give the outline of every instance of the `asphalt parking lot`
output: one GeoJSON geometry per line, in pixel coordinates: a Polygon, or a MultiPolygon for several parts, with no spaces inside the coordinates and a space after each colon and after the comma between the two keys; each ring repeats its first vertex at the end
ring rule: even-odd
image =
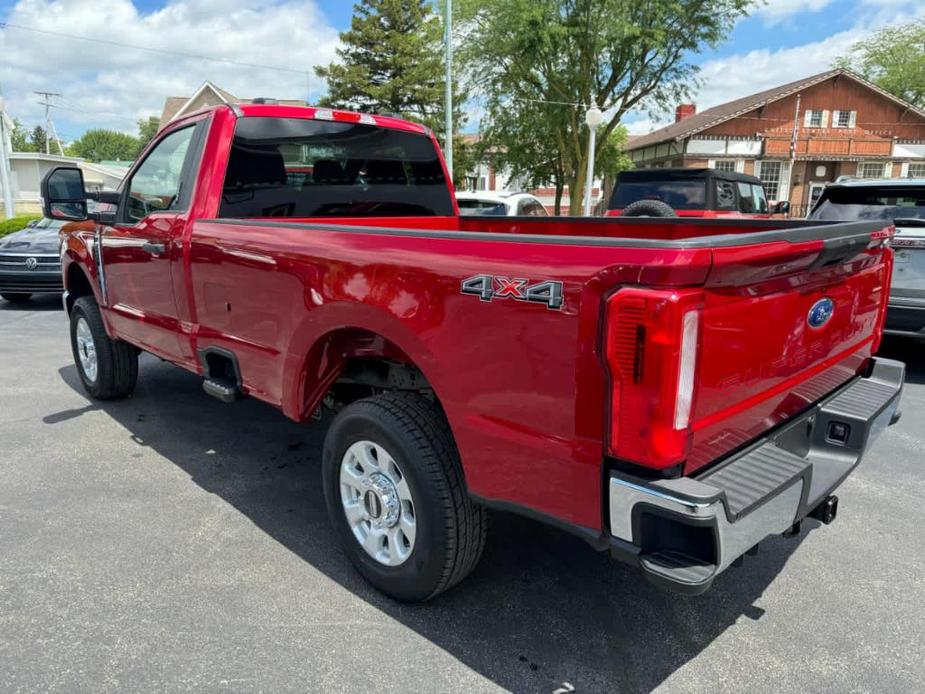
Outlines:
{"type": "Polygon", "coordinates": [[[923,690],[925,625],[925,347],[892,340],[884,352],[910,363],[901,421],[884,434],[874,451],[840,490],[840,516],[831,527],[815,526],[796,539],[769,538],[755,558],[721,576],[710,593],[693,599],[666,593],[570,536],[516,517],[495,514],[485,556],[474,574],[456,589],[426,606],[401,606],[377,594],[354,572],[328,530],[317,466],[324,426],[297,426],[268,406],[250,400],[227,406],[203,394],[200,379],[150,357],[143,357],[138,390],[130,400],[101,404],[87,401],[70,357],[65,320],[55,298],[22,306],[0,305],[0,692],[218,691],[265,692],[637,692],[914,692],[923,690]]]}

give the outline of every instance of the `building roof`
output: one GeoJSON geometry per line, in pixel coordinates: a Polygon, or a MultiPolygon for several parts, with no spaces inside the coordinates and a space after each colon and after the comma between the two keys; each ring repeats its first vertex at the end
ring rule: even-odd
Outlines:
{"type": "MultiPolygon", "coordinates": [[[[203,92],[210,91],[216,95],[221,102],[228,104],[245,104],[252,103],[253,99],[237,97],[226,90],[220,88],[207,80],[190,96],[171,96],[166,98],[160,121],[161,127],[186,112],[188,109],[203,92]]],[[[305,100],[297,99],[278,99],[279,103],[285,105],[304,106],[308,105],[305,100]]]]}
{"type": "Polygon", "coordinates": [[[672,140],[676,141],[684,139],[705,130],[837,76],[843,76],[855,81],[919,115],[925,118],[925,112],[868,81],[854,72],[840,68],[821,73],[721,104],[690,116],[648,134],[636,137],[628,141],[626,150],[634,150],[647,146],[672,140]]]}

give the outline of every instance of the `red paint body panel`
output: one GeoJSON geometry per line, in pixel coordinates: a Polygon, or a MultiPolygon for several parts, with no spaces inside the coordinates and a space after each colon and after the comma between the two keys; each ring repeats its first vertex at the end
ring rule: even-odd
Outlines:
{"type": "MultiPolygon", "coordinates": [[[[737,225],[728,221],[456,217],[296,220],[216,220],[236,115],[226,106],[188,117],[210,119],[190,207],[184,215],[153,217],[134,227],[103,229],[108,297],[100,293],[87,230],[65,233],[65,272],[75,262],[94,285],[111,333],[198,372],[197,351],[218,346],[236,354],[246,392],[279,407],[292,419],[308,420],[348,356],[380,356],[414,363],[428,379],[445,410],[461,453],[469,491],[482,497],[510,502],[586,528],[602,529],[601,487],[605,445],[611,421],[608,369],[601,351],[608,298],[621,287],[684,288],[702,294],[700,345],[685,471],[697,469],[801,410],[860,371],[870,356],[882,316],[891,252],[880,243],[817,268],[823,249],[822,240],[764,242],[752,235],[741,245],[685,247],[683,239],[747,234],[779,228],[774,220],[737,225]],[[563,282],[562,310],[500,297],[488,302],[460,292],[461,281],[476,274],[563,282]],[[829,325],[814,333],[805,323],[810,306],[824,295],[840,305],[829,325]],[[163,237],[169,251],[154,263],[135,256],[133,247],[152,230],[163,237]]],[[[246,115],[312,118],[315,110],[280,106],[243,106],[246,115]]],[[[424,132],[420,126],[383,118],[382,125],[424,132]]]]}

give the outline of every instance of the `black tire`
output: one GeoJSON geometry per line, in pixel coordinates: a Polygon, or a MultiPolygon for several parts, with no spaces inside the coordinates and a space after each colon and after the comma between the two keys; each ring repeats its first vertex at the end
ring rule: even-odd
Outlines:
{"type": "Polygon", "coordinates": [[[12,303],[22,303],[28,301],[32,297],[31,293],[2,293],[0,296],[5,300],[12,303]]]}
{"type": "Polygon", "coordinates": [[[476,566],[484,548],[487,529],[487,512],[468,497],[458,452],[446,419],[438,405],[417,394],[395,391],[360,400],[344,408],[332,422],[324,442],[322,469],[325,497],[330,519],[350,559],[362,575],[377,589],[395,599],[407,602],[426,601],[457,584],[476,566]],[[399,465],[413,497],[416,538],[409,557],[398,566],[386,566],[375,559],[363,549],[348,523],[341,500],[340,481],[341,462],[351,445],[364,439],[383,447],[399,465]]]}
{"type": "Polygon", "coordinates": [[[621,216],[628,217],[653,217],[668,218],[677,216],[675,210],[669,205],[659,200],[638,200],[626,206],[623,210],[621,216]]]}
{"type": "Polygon", "coordinates": [[[119,340],[113,340],[107,335],[99,308],[93,297],[84,295],[75,301],[70,316],[70,334],[72,350],[77,370],[86,392],[93,398],[99,400],[109,400],[123,398],[131,394],[136,385],[138,373],[138,351],[134,346],[119,340]],[[77,337],[77,326],[81,319],[85,320],[91,334],[96,354],[97,371],[94,379],[90,378],[85,371],[80,358],[77,337]]]}

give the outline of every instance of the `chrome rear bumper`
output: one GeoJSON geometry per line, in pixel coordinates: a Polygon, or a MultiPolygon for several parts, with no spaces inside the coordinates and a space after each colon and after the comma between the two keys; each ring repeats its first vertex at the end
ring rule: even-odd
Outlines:
{"type": "Polygon", "coordinates": [[[697,476],[653,481],[611,472],[608,494],[612,551],[617,558],[638,563],[647,576],[657,582],[691,594],[706,591],[716,576],[767,536],[783,533],[823,504],[857,464],[879,434],[897,419],[905,366],[896,360],[874,359],[869,374],[844,385],[785,426],[697,476]]]}

